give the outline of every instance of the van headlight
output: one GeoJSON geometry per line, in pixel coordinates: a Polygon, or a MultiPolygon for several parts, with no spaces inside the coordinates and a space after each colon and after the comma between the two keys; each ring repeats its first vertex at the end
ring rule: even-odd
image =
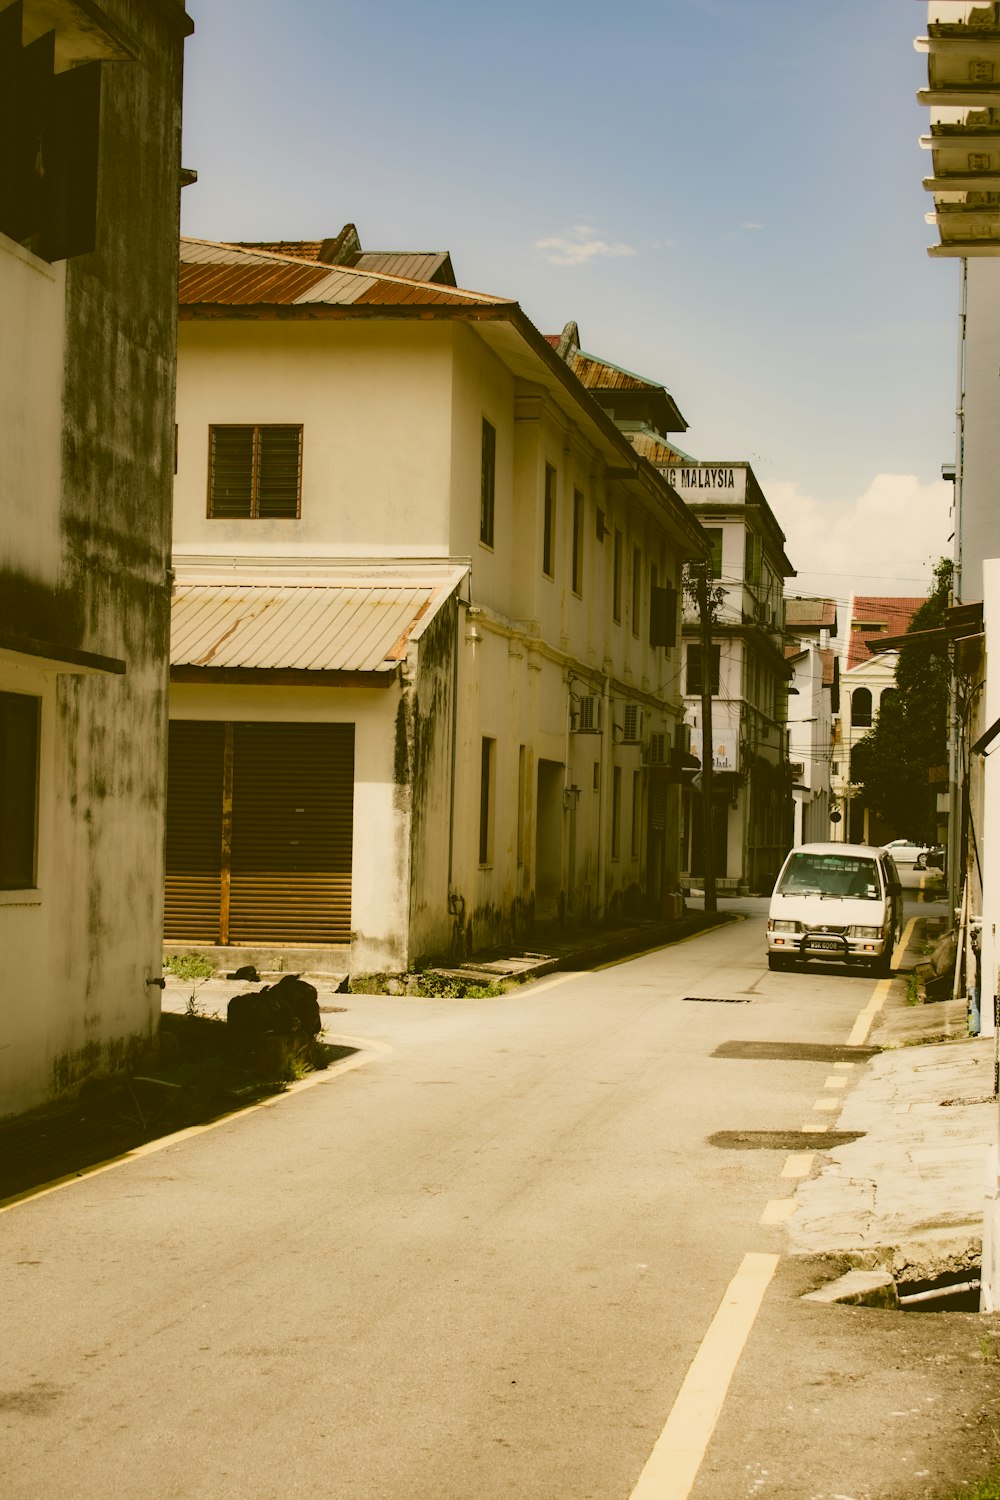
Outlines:
{"type": "Polygon", "coordinates": [[[768,929],[773,932],[792,933],[799,933],[802,929],[802,925],[799,921],[780,919],[775,919],[768,922],[768,929]]]}
{"type": "Polygon", "coordinates": [[[848,936],[852,938],[861,939],[878,939],[883,937],[883,928],[879,926],[873,926],[851,925],[848,929],[848,936]]]}

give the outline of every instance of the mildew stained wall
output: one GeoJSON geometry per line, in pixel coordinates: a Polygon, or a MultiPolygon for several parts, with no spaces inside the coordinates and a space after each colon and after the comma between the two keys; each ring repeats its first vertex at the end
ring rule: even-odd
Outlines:
{"type": "Polygon", "coordinates": [[[176,0],[102,0],[107,13],[138,40],[138,60],[103,65],[97,245],[94,252],[51,268],[0,235],[0,313],[5,331],[0,362],[0,414],[13,456],[0,475],[3,550],[0,554],[0,628],[6,640],[0,687],[37,693],[42,699],[37,889],[0,899],[0,941],[5,957],[5,1003],[0,1009],[0,1116],[22,1111],[73,1090],[90,1073],[119,1068],[148,1054],[158,1031],[159,991],[145,982],[160,973],[170,530],[182,50],[187,21],[176,0]],[[125,662],[122,674],[58,672],[10,646],[19,635],[125,662]]]}

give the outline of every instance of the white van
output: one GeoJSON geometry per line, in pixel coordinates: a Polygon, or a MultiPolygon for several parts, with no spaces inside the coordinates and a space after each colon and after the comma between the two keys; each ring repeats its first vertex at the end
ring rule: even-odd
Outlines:
{"type": "Polygon", "coordinates": [[[866,965],[879,975],[888,975],[894,946],[903,932],[903,898],[899,876],[891,856],[876,847],[839,843],[818,843],[801,845],[790,852],[779,875],[771,898],[767,926],[768,965],[772,969],[788,968],[795,963],[813,959],[866,965]]]}

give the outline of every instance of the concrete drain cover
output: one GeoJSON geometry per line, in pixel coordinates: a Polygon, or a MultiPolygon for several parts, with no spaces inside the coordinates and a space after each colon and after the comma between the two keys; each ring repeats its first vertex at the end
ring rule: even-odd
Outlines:
{"type": "Polygon", "coordinates": [[[836,1131],[817,1132],[799,1131],[719,1131],[708,1137],[708,1144],[724,1149],[743,1150],[821,1151],[852,1142],[863,1136],[866,1132],[836,1131]]]}
{"type": "Polygon", "coordinates": [[[750,1003],[752,996],[730,997],[686,996],[681,998],[684,1002],[717,1004],[735,1004],[750,1003]]]}
{"type": "Polygon", "coordinates": [[[774,1060],[832,1062],[866,1061],[880,1053],[881,1048],[792,1042],[742,1041],[730,1040],[719,1045],[711,1055],[715,1057],[748,1060],[774,1060]]]}

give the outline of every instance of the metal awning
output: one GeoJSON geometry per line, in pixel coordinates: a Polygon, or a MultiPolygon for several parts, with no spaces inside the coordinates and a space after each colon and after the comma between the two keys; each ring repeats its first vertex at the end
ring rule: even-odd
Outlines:
{"type": "Polygon", "coordinates": [[[346,583],[178,583],[171,606],[171,673],[175,680],[208,680],[221,674],[294,672],[326,681],[331,674],[371,675],[387,683],[409,647],[456,586],[457,576],[449,575],[443,579],[420,583],[383,580],[346,583]]]}

